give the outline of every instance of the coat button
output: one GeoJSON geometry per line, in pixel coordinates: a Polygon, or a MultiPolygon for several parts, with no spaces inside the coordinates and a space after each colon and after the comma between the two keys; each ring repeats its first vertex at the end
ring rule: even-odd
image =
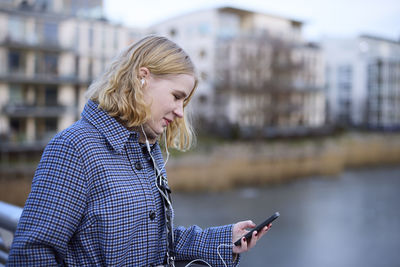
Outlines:
{"type": "Polygon", "coordinates": [[[141,170],[143,168],[141,163],[140,162],[136,162],[135,164],[135,168],[138,170],[141,170]]]}
{"type": "Polygon", "coordinates": [[[150,210],[149,216],[150,220],[152,220],[153,221],[156,217],[156,213],[152,210],[151,212],[150,210]]]}

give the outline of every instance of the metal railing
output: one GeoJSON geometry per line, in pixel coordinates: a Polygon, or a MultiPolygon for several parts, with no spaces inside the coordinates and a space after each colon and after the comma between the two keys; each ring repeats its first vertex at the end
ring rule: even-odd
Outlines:
{"type": "Polygon", "coordinates": [[[14,233],[17,227],[18,222],[22,212],[22,208],[15,206],[11,204],[0,201],[0,267],[4,267],[7,260],[10,248],[14,233]]]}

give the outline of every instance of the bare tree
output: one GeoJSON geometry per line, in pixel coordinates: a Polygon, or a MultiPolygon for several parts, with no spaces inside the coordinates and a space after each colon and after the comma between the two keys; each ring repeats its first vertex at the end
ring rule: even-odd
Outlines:
{"type": "Polygon", "coordinates": [[[220,80],[216,84],[219,101],[218,105],[226,105],[225,101],[232,101],[232,97],[239,98],[242,103],[238,114],[244,122],[244,124],[252,127],[261,129],[267,126],[272,127],[277,127],[290,124],[291,120],[295,120],[296,114],[301,114],[301,104],[302,92],[296,89],[296,80],[300,77],[303,70],[303,64],[300,51],[301,47],[289,41],[269,36],[265,35],[253,36],[250,38],[242,37],[224,41],[220,44],[217,62],[218,66],[220,80]]]}

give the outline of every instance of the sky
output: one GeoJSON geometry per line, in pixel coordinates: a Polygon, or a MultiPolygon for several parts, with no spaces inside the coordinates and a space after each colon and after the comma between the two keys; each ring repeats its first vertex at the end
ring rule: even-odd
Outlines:
{"type": "Polygon", "coordinates": [[[230,6],[298,20],[304,22],[303,32],[306,39],[310,41],[319,41],[322,37],[342,38],[356,37],[361,34],[367,34],[394,40],[400,40],[400,0],[278,0],[233,0],[229,1],[223,0],[110,0],[104,0],[104,12],[106,17],[112,21],[133,27],[143,28],[175,16],[203,9],[224,6],[230,6]]]}

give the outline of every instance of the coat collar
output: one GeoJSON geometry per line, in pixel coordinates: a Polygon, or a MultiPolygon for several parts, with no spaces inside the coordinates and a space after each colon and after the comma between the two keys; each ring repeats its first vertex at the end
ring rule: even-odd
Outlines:
{"type": "Polygon", "coordinates": [[[123,152],[125,145],[131,135],[133,136],[134,141],[138,141],[138,133],[134,131],[130,131],[114,118],[112,117],[105,111],[98,106],[98,104],[91,100],[89,100],[85,106],[81,116],[89,121],[106,139],[113,149],[119,153],[123,152]]]}

